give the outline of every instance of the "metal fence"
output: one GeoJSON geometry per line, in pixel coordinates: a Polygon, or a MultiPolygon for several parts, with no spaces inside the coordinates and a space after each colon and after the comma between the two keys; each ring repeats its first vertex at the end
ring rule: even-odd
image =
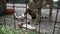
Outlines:
{"type": "MultiPolygon", "coordinates": [[[[41,24],[38,25],[31,24],[37,28],[35,30],[32,30],[27,28],[28,25],[26,25],[26,28],[25,27],[22,27],[22,29],[24,29],[26,32],[30,32],[31,33],[32,31],[35,32],[35,34],[59,34],[60,31],[60,26],[59,27],[58,26],[56,26],[57,23],[60,23],[60,22],[57,22],[57,18],[58,18],[59,6],[60,6],[60,4],[58,3],[58,8],[56,8],[57,10],[55,21],[46,21],[45,19],[44,21],[41,21],[41,24]],[[52,25],[49,25],[50,22],[52,23],[52,25]],[[52,28],[52,29],[48,30],[48,28],[52,28]],[[48,30],[48,31],[43,30],[43,29],[45,29],[48,30]],[[46,22],[49,22],[49,23],[46,23],[46,22]],[[42,22],[44,22],[44,24],[42,22]],[[45,24],[46,26],[44,26],[45,24]],[[51,27],[53,25],[53,27],[51,27]],[[55,23],[53,24],[53,23],[55,23]],[[47,24],[49,24],[47,25],[47,24]],[[42,26],[40,27],[40,26],[42,26]],[[43,29],[42,28],[43,27],[43,29]],[[44,27],[46,27],[44,28],[44,27]],[[58,29],[56,30],[56,29],[58,29]],[[56,33],[56,32],[58,32],[56,33]],[[43,27],[44,26],[44,27],[43,27]],[[42,30],[41,30],[42,29],[42,30]],[[51,31],[50,31],[51,30],[51,31]]],[[[27,24],[27,21],[30,20],[30,22],[32,23],[32,19],[25,19],[25,21],[20,21],[18,23],[16,22],[17,20],[16,21],[15,14],[14,14],[15,13],[15,9],[14,9],[14,13],[13,14],[14,17],[10,17],[9,19],[7,16],[6,18],[3,18],[3,20],[0,20],[0,21],[2,23],[2,25],[6,27],[6,26],[9,26],[10,28],[12,28],[12,29],[15,28],[15,29],[18,29],[18,30],[21,29],[21,28],[19,28],[19,25],[17,24],[21,22],[25,22],[27,24]]],[[[26,6],[28,5],[26,4],[26,6]]],[[[15,7],[13,6],[13,8],[15,7]]],[[[27,18],[27,16],[26,17],[27,18]]],[[[60,1],[59,2],[60,2],[60,1]]],[[[13,4],[14,4],[14,3],[13,4]]],[[[24,20],[24,19],[23,20],[24,20]]]]}

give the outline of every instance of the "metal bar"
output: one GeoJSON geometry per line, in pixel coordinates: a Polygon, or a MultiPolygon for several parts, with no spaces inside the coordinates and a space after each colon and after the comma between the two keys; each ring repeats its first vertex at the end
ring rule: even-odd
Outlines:
{"type": "Polygon", "coordinates": [[[15,17],[14,13],[15,13],[14,1],[14,0],[13,1],[13,8],[14,14],[13,12],[14,20],[14,28],[16,29],[15,17]]]}
{"type": "Polygon", "coordinates": [[[49,0],[50,9],[49,16],[49,22],[52,21],[52,12],[53,4],[53,0],[49,0]]]}
{"type": "MultiPolygon", "coordinates": [[[[27,13],[26,15],[26,33],[27,31],[27,13]]],[[[26,1],[26,12],[27,10],[27,0],[26,1]]]]}
{"type": "MultiPolygon", "coordinates": [[[[46,20],[42,20],[41,18],[41,22],[50,22],[46,20]]],[[[49,21],[53,23],[56,21],[49,21]]],[[[28,19],[27,17],[27,20],[31,20],[33,19],[28,19]]],[[[60,21],[57,21],[57,23],[60,23],[60,21]]]]}
{"type": "MultiPolygon", "coordinates": [[[[25,8],[27,7],[19,6],[15,6],[14,7],[19,8],[25,8]]],[[[14,6],[6,6],[7,7],[12,7],[14,6]]]]}
{"type": "Polygon", "coordinates": [[[53,32],[53,34],[55,34],[55,26],[57,22],[57,20],[59,9],[59,3],[58,1],[58,5],[57,12],[55,22],[53,32]]]}
{"type": "MultiPolygon", "coordinates": [[[[38,10],[40,11],[40,15],[38,16],[40,16],[39,27],[39,34],[40,34],[40,29],[41,17],[41,12],[42,4],[42,0],[39,2],[41,2],[40,5],[41,5],[39,9],[38,10]]],[[[39,14],[39,13],[38,12],[38,14],[39,14]]]]}
{"type": "Polygon", "coordinates": [[[3,24],[6,29],[6,21],[4,16],[4,24],[3,24]]]}
{"type": "MultiPolygon", "coordinates": [[[[6,9],[6,0],[2,0],[3,11],[7,10],[6,9]]],[[[4,26],[6,29],[6,21],[4,16],[4,26]]]]}

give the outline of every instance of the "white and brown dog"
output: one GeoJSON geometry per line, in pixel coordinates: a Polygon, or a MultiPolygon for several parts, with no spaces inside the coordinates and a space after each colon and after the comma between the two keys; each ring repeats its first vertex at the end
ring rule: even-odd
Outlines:
{"type": "Polygon", "coordinates": [[[27,28],[33,30],[37,29],[35,28],[37,27],[33,27],[31,24],[30,26],[30,23],[25,24],[27,23],[20,23],[18,24],[19,28],[27,28]],[[27,26],[26,27],[26,25],[27,25],[27,26]]]}

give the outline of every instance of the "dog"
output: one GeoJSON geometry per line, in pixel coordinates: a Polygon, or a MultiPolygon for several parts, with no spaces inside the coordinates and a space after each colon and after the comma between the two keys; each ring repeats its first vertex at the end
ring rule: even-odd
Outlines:
{"type": "MultiPolygon", "coordinates": [[[[47,5],[49,4],[50,5],[50,9],[49,16],[48,20],[51,21],[52,17],[52,10],[53,4],[53,0],[29,0],[29,3],[28,1],[26,12],[23,14],[26,15],[27,13],[32,17],[30,18],[35,19],[33,23],[35,24],[39,24],[41,21],[41,8],[42,8],[47,5]]],[[[46,16],[45,18],[47,18],[46,16]]]]}
{"type": "Polygon", "coordinates": [[[33,30],[37,29],[36,28],[36,27],[31,26],[29,21],[27,24],[24,22],[22,23],[18,23],[19,28],[23,29],[21,28],[27,28],[33,30]],[[26,27],[26,25],[27,25],[27,26],[26,27]]]}

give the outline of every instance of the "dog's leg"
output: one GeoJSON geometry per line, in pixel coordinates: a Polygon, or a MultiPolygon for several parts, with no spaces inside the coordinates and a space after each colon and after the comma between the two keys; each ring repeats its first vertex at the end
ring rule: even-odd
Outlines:
{"type": "Polygon", "coordinates": [[[37,25],[40,23],[41,19],[41,11],[37,11],[36,14],[36,18],[34,24],[37,25]]]}

